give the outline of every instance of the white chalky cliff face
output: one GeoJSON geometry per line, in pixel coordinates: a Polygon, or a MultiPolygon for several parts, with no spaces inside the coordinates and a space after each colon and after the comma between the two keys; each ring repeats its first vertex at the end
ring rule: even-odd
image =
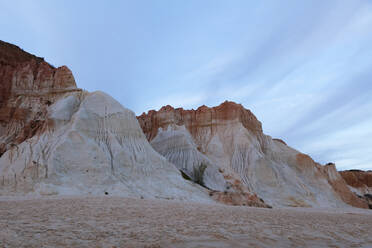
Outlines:
{"type": "Polygon", "coordinates": [[[120,195],[140,197],[152,197],[178,199],[191,199],[208,201],[206,192],[202,188],[182,179],[180,172],[171,164],[153,150],[142,132],[133,112],[123,107],[111,97],[102,92],[89,93],[85,92],[79,92],[66,95],[48,108],[48,120],[43,128],[43,132],[8,150],[0,159],[0,172],[2,183],[1,192],[10,193],[21,193],[34,192],[42,194],[105,194],[120,195]]]}
{"type": "Polygon", "coordinates": [[[0,195],[38,194],[45,195],[99,195],[104,194],[135,197],[173,199],[203,202],[217,201],[228,204],[268,207],[266,203],[275,206],[313,206],[328,207],[347,206],[368,207],[367,202],[355,196],[332,164],[324,166],[317,164],[308,156],[289,147],[284,143],[263,134],[261,124],[251,112],[238,104],[227,102],[213,108],[203,106],[195,110],[174,109],[170,106],[163,107],[159,112],[151,111],[136,118],[133,112],[125,108],[104,92],[89,93],[78,88],[70,70],[65,66],[57,68],[9,43],[0,41],[0,195]],[[203,186],[184,179],[189,178],[203,186]]]}
{"type": "Polygon", "coordinates": [[[29,54],[8,43],[0,42],[0,188],[0,195],[37,194],[48,195],[61,194],[65,195],[102,194],[137,197],[188,200],[203,202],[212,202],[205,188],[183,179],[178,169],[153,149],[144,135],[133,112],[125,108],[108,95],[102,92],[89,93],[77,88],[71,72],[67,67],[54,68],[42,59],[29,54]]]}
{"type": "Polygon", "coordinates": [[[158,134],[151,142],[151,144],[156,151],[160,153],[190,178],[213,190],[222,191],[227,190],[227,183],[222,174],[209,158],[197,150],[196,145],[191,136],[184,126],[167,126],[169,127],[165,130],[160,129],[158,134]]]}
{"type": "Polygon", "coordinates": [[[252,113],[241,105],[231,102],[224,102],[219,106],[211,108],[203,106],[195,110],[174,109],[170,106],[166,106],[157,111],[151,111],[138,117],[141,126],[150,142],[156,150],[183,171],[190,173],[194,167],[203,163],[209,167],[213,173],[204,173],[204,181],[210,183],[210,187],[220,191],[223,187],[225,192],[242,192],[247,191],[255,194],[269,204],[275,206],[342,207],[349,205],[366,208],[367,204],[358,198],[349,190],[344,181],[337,171],[334,165],[323,166],[314,162],[310,157],[291,148],[282,141],[273,139],[262,132],[261,124],[252,113]],[[221,175],[225,180],[220,181],[221,175]]]}

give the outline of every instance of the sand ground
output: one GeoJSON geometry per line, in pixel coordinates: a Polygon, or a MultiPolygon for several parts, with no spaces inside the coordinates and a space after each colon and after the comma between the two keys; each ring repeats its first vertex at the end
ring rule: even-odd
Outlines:
{"type": "Polygon", "coordinates": [[[59,197],[34,199],[20,198],[0,198],[0,247],[159,247],[372,247],[372,211],[355,209],[322,209],[288,208],[269,209],[190,203],[162,200],[147,200],[105,196],[101,197],[59,197]]]}

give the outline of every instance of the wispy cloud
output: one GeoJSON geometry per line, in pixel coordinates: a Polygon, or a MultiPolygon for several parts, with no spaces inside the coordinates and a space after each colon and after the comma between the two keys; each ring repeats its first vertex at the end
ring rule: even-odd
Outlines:
{"type": "Polygon", "coordinates": [[[9,2],[0,2],[3,13],[0,17],[0,35],[2,39],[16,43],[25,49],[45,58],[56,65],[68,64],[74,72],[79,86],[89,90],[102,90],[112,95],[124,105],[134,110],[137,114],[169,104],[176,107],[195,108],[203,104],[213,106],[227,99],[236,101],[251,109],[263,123],[264,131],[270,135],[284,139],[291,145],[311,155],[320,162],[334,161],[339,168],[372,168],[372,140],[371,133],[372,121],[369,117],[372,113],[372,60],[372,5],[371,1],[359,0],[302,1],[292,0],[262,2],[234,1],[169,1],[165,0],[141,2],[119,1],[92,1],[88,4],[70,0],[59,3],[43,0],[28,1],[16,0],[9,2]]]}

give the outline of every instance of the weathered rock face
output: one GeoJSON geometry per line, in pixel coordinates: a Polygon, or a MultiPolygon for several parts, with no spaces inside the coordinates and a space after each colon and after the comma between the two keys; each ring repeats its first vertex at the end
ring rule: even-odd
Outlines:
{"type": "Polygon", "coordinates": [[[206,154],[207,147],[207,143],[212,145],[214,141],[210,140],[220,129],[221,123],[225,123],[225,127],[228,128],[232,120],[236,124],[241,124],[252,133],[258,133],[262,132],[261,124],[251,112],[245,109],[240,105],[230,102],[227,102],[217,107],[211,109],[203,105],[195,111],[192,110],[174,109],[169,105],[162,108],[159,112],[153,111],[138,117],[140,123],[147,137],[151,142],[154,149],[165,157],[184,173],[194,181],[212,190],[210,194],[213,198],[223,203],[233,205],[262,206],[268,206],[255,195],[251,193],[246,187],[242,187],[241,178],[238,176],[228,167],[221,166],[221,163],[216,163],[216,160],[226,159],[218,155],[215,157],[206,154]]]}
{"type": "Polygon", "coordinates": [[[342,177],[348,185],[348,186],[352,192],[353,191],[359,198],[365,199],[369,204],[369,206],[372,210],[372,171],[352,170],[349,170],[345,171],[341,171],[340,173],[342,177]]]}
{"type": "Polygon", "coordinates": [[[124,196],[189,200],[204,202],[217,201],[233,205],[268,206],[262,199],[271,205],[300,206],[345,206],[345,203],[360,207],[367,207],[367,202],[353,194],[333,165],[322,166],[314,162],[310,157],[287,146],[284,141],[274,140],[263,134],[261,124],[252,113],[241,105],[227,101],[214,109],[203,106],[195,110],[174,109],[168,105],[158,112],[152,111],[137,118],[146,134],[142,130],[133,112],[125,108],[105,93],[99,92],[90,93],[77,88],[71,72],[66,66],[55,68],[40,58],[25,52],[13,45],[0,41],[0,195],[29,194],[107,194],[124,196]],[[190,178],[204,187],[183,179],[180,170],[185,178],[190,178]]]}
{"type": "Polygon", "coordinates": [[[157,135],[159,128],[163,128],[171,124],[180,126],[184,125],[191,134],[194,137],[198,136],[199,132],[202,127],[208,127],[211,133],[215,133],[217,126],[219,126],[225,121],[229,122],[234,121],[243,125],[245,128],[253,133],[262,133],[262,125],[252,113],[241,105],[227,101],[219,106],[210,108],[204,105],[195,110],[185,110],[181,108],[174,109],[173,107],[169,105],[162,107],[159,111],[151,110],[146,114],[144,113],[138,117],[142,128],[148,139],[151,140],[157,135]]]}
{"type": "Polygon", "coordinates": [[[183,173],[194,181],[210,189],[220,191],[225,191],[227,187],[227,184],[223,176],[218,169],[207,157],[196,149],[196,146],[191,136],[185,128],[177,128],[175,125],[174,129],[165,132],[161,132],[152,140],[152,145],[155,150],[167,158],[169,162],[179,166],[183,173]]]}
{"type": "Polygon", "coordinates": [[[40,58],[25,52],[16,46],[2,41],[0,41],[0,156],[11,147],[20,143],[33,136],[40,131],[46,120],[47,107],[52,104],[67,93],[81,90],[76,88],[75,80],[70,70],[66,66],[55,68],[40,58]]]}
{"type": "Polygon", "coordinates": [[[372,171],[352,170],[348,170],[339,172],[348,185],[354,188],[361,190],[361,192],[372,193],[372,171]]]}
{"type": "Polygon", "coordinates": [[[218,199],[231,199],[225,194],[237,195],[243,195],[248,192],[252,195],[256,195],[270,205],[279,206],[310,206],[329,207],[346,206],[346,203],[357,207],[368,208],[367,203],[357,197],[349,190],[341,176],[337,172],[334,165],[323,166],[313,161],[310,157],[295,150],[286,145],[284,141],[272,138],[263,134],[261,124],[252,113],[241,105],[231,102],[224,102],[219,106],[211,108],[204,106],[200,107],[196,110],[175,109],[170,106],[166,106],[157,111],[152,110],[137,117],[144,132],[154,149],[171,161],[181,170],[190,175],[192,170],[205,166],[213,168],[213,177],[206,173],[202,176],[204,181],[215,182],[221,175],[224,179],[224,194],[221,194],[221,188],[211,188],[217,191],[218,199]],[[189,141],[187,147],[185,143],[185,137],[192,137],[189,141]]]}
{"type": "Polygon", "coordinates": [[[67,195],[86,194],[105,194],[136,197],[159,198],[213,202],[207,190],[196,184],[183,179],[179,170],[153,149],[144,135],[133,112],[125,108],[105,93],[99,92],[90,93],[77,89],[73,76],[67,67],[54,68],[41,59],[27,53],[15,46],[0,42],[0,78],[1,82],[0,123],[0,141],[2,152],[0,156],[0,195],[31,194],[63,194],[67,195]]]}

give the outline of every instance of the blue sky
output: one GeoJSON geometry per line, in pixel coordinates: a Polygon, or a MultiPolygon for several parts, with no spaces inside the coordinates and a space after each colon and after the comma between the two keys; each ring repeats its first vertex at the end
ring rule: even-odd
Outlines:
{"type": "Polygon", "coordinates": [[[0,39],[17,45],[27,51],[42,57],[55,66],[67,65],[73,72],[79,87],[90,91],[99,90],[105,91],[138,114],[168,104],[178,107],[195,108],[203,104],[214,106],[225,100],[237,101],[251,110],[263,124],[264,132],[273,137],[281,138],[294,148],[309,154],[320,163],[335,162],[338,169],[356,168],[363,169],[372,169],[372,1],[347,0],[271,1],[209,1],[205,0],[103,1],[30,1],[10,0],[0,2],[0,39]]]}

